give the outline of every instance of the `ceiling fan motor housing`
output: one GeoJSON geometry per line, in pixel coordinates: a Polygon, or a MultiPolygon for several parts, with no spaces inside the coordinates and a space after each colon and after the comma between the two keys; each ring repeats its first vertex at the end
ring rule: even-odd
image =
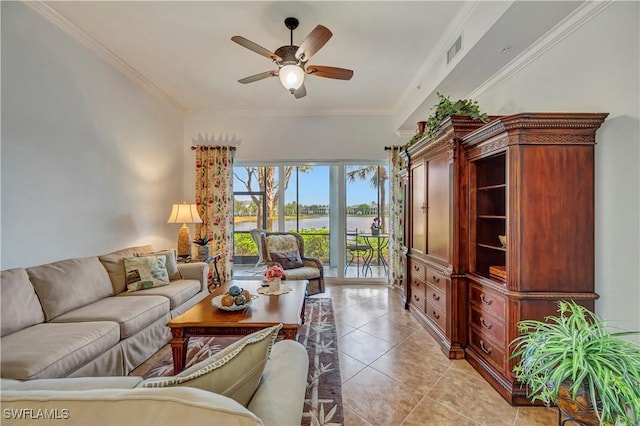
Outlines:
{"type": "Polygon", "coordinates": [[[289,45],[287,46],[283,46],[277,49],[274,53],[283,59],[282,65],[293,64],[297,64],[298,62],[296,58],[295,59],[295,54],[298,50],[298,46],[289,45]]]}

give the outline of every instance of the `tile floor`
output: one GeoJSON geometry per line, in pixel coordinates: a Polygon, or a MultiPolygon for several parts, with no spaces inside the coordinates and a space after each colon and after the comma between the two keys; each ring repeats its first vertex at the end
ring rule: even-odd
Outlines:
{"type": "Polygon", "coordinates": [[[343,389],[344,425],[516,425],[521,426],[558,425],[557,410],[544,407],[512,407],[464,360],[450,360],[444,356],[436,342],[410,314],[402,308],[398,291],[384,285],[374,286],[328,284],[326,292],[318,297],[332,297],[335,311],[343,389]]]}
{"type": "MultiPolygon", "coordinates": [[[[326,292],[312,297],[332,297],[338,335],[345,426],[397,425],[410,426],[467,426],[484,425],[535,426],[558,425],[557,410],[543,407],[512,407],[464,360],[449,360],[441,351],[437,343],[411,315],[401,307],[399,291],[384,285],[343,285],[327,283],[326,292]]],[[[171,350],[168,344],[134,371],[132,375],[141,375],[171,350]]]]}

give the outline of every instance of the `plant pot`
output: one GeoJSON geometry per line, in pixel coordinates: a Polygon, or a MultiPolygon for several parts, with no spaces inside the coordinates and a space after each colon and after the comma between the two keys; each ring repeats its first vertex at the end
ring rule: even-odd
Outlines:
{"type": "Polygon", "coordinates": [[[372,228],[371,230],[371,234],[375,236],[378,236],[380,234],[380,230],[378,229],[376,229],[372,228]]]}
{"type": "Polygon", "coordinates": [[[209,258],[210,250],[209,246],[207,245],[201,245],[199,246],[198,247],[198,256],[200,261],[205,261],[209,258]]]}
{"type": "Polygon", "coordinates": [[[559,409],[562,413],[586,426],[599,426],[599,420],[596,412],[591,402],[591,396],[586,386],[581,384],[576,395],[575,400],[572,396],[571,388],[574,384],[568,380],[560,385],[558,392],[558,397],[556,404],[559,409]]]}

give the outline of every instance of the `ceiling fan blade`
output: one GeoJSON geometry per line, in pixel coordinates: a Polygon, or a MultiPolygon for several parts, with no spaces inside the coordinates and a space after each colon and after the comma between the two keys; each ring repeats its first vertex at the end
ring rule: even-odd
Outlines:
{"type": "Polygon", "coordinates": [[[295,89],[294,96],[297,100],[298,99],[303,97],[306,96],[306,89],[304,83],[296,90],[295,89]]]}
{"type": "Polygon", "coordinates": [[[350,80],[353,75],[353,71],[348,69],[326,66],[322,66],[310,65],[306,67],[306,73],[314,75],[320,77],[336,79],[345,80],[350,80]]]}
{"type": "Polygon", "coordinates": [[[317,25],[312,31],[304,40],[297,50],[295,55],[296,59],[301,60],[305,62],[313,56],[318,51],[323,47],[332,36],[332,32],[327,28],[321,25],[317,25]]]}
{"type": "Polygon", "coordinates": [[[274,53],[263,47],[241,36],[232,36],[231,40],[250,50],[251,50],[259,54],[275,61],[281,62],[282,58],[274,53]]]}
{"type": "Polygon", "coordinates": [[[271,70],[243,78],[243,79],[238,80],[239,83],[245,84],[254,82],[268,77],[277,76],[278,72],[275,70],[271,70]]]}

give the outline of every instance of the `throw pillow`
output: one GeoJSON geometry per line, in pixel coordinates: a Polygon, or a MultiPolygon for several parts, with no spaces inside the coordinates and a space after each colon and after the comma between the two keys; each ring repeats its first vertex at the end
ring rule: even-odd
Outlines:
{"type": "Polygon", "coordinates": [[[270,255],[271,260],[280,263],[283,269],[287,270],[292,269],[303,267],[304,265],[301,259],[299,251],[295,251],[285,252],[271,252],[270,255]]]}
{"type": "Polygon", "coordinates": [[[168,250],[161,250],[149,253],[135,253],[135,256],[139,257],[153,255],[166,255],[166,262],[165,264],[170,281],[180,280],[184,278],[181,273],[178,267],[176,249],[170,249],[168,250]]]}
{"type": "Polygon", "coordinates": [[[166,256],[162,255],[160,256],[149,256],[126,258],[124,259],[125,275],[125,282],[128,292],[133,292],[149,288],[163,286],[169,284],[169,279],[165,263],[166,261],[166,256]]]}
{"type": "Polygon", "coordinates": [[[158,378],[146,379],[136,387],[190,386],[226,396],[246,406],[255,392],[260,382],[262,374],[274,343],[282,324],[260,330],[248,335],[207,359],[192,366],[175,376],[167,378],[158,378]]]}

